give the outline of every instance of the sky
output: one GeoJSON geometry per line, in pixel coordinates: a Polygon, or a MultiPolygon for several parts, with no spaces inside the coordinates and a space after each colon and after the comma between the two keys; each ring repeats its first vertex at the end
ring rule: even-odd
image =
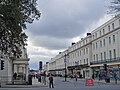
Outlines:
{"type": "Polygon", "coordinates": [[[27,30],[25,31],[28,36],[28,39],[27,44],[28,42],[27,50],[28,54],[28,58],[30,58],[29,65],[30,69],[38,69],[39,67],[38,65],[40,60],[41,62],[42,60],[43,64],[44,64],[53,58],[60,52],[64,51],[65,50],[74,42],[78,42],[80,39],[85,37],[86,35],[86,33],[88,33],[92,31],[110,19],[112,16],[107,14],[107,10],[108,10],[107,6],[110,4],[110,0],[38,0],[37,3],[38,4],[37,7],[40,12],[41,12],[41,16],[39,20],[35,21],[33,22],[35,23],[29,24],[27,26],[27,30]]]}

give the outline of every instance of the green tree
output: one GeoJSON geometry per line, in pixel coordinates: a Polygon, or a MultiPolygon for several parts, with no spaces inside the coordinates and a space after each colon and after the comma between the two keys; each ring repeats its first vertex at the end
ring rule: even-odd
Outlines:
{"type": "Polygon", "coordinates": [[[21,45],[25,46],[26,44],[27,36],[24,32],[24,29],[26,29],[26,24],[29,23],[33,23],[33,21],[37,19],[37,21],[40,17],[41,13],[37,10],[36,6],[37,4],[37,0],[0,0],[0,51],[1,51],[6,54],[11,53],[12,53],[16,56],[20,56],[21,55],[21,51],[20,47],[21,45]]]}

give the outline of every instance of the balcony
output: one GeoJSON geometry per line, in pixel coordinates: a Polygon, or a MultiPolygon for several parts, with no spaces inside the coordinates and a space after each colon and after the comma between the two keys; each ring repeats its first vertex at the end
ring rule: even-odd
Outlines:
{"type": "Polygon", "coordinates": [[[81,65],[69,66],[66,68],[70,69],[81,68],[85,68],[90,66],[87,64],[81,64],[81,65]]]}
{"type": "Polygon", "coordinates": [[[90,62],[90,65],[101,64],[107,63],[111,63],[120,62],[120,57],[116,57],[118,58],[113,58],[109,59],[101,60],[90,62]]]}

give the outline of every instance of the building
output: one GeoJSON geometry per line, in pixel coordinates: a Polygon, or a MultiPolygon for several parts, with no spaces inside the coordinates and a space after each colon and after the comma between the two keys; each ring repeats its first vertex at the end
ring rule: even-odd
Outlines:
{"type": "Polygon", "coordinates": [[[2,71],[0,68],[0,79],[2,84],[7,84],[12,83],[13,85],[13,80],[15,83],[15,80],[13,78],[14,73],[18,73],[17,74],[16,82],[17,81],[21,83],[24,83],[28,82],[28,75],[29,63],[29,59],[27,55],[27,51],[25,47],[24,49],[21,45],[22,54],[21,57],[17,58],[19,57],[12,56],[14,55],[11,53],[8,55],[1,54],[3,53],[1,51],[0,56],[0,61],[3,60],[4,62],[4,68],[2,71]]]}
{"type": "Polygon", "coordinates": [[[93,70],[93,74],[94,72],[95,77],[97,77],[99,73],[103,76],[105,75],[106,71],[104,69],[104,64],[107,64],[107,72],[109,72],[109,77],[113,77],[115,72],[116,74],[117,72],[118,77],[120,77],[120,36],[119,38],[120,34],[120,16],[117,16],[113,18],[99,27],[90,33],[92,33],[92,58],[91,67],[93,70]]]}
{"type": "Polygon", "coordinates": [[[67,70],[67,75],[72,75],[70,74],[78,73],[79,75],[83,74],[82,75],[83,78],[87,78],[92,77],[93,74],[95,78],[98,78],[99,74],[101,74],[101,77],[105,78],[105,76],[113,78],[115,72],[120,79],[120,36],[120,15],[117,16],[116,16],[99,27],[91,32],[92,33],[87,33],[87,35],[85,38],[81,38],[81,40],[76,43],[72,43],[72,45],[65,50],[66,51],[61,52],[49,61],[49,71],[51,71],[58,74],[62,74],[64,77],[65,71],[65,67],[67,70]]]}
{"type": "Polygon", "coordinates": [[[70,47],[68,48],[69,56],[69,64],[68,66],[69,74],[73,74],[77,73],[80,77],[81,74],[83,78],[87,78],[90,77],[91,70],[90,69],[90,61],[92,60],[91,47],[92,49],[91,40],[91,34],[89,33],[88,32],[86,37],[81,39],[81,40],[74,44],[70,47]]]}

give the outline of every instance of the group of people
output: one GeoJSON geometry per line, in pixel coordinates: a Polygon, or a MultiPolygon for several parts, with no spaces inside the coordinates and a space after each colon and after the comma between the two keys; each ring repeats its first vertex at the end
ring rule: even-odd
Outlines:
{"type": "MultiPolygon", "coordinates": [[[[100,72],[98,75],[99,80],[102,80],[103,77],[107,83],[107,79],[110,79],[110,76],[107,76],[107,72],[105,75],[104,73],[104,77],[100,72]]],[[[116,85],[117,83],[117,81],[118,77],[116,73],[113,73],[112,78],[114,78],[115,82],[116,85]]],[[[92,79],[94,79],[94,73],[92,76],[92,79]]]]}
{"type": "MultiPolygon", "coordinates": [[[[37,75],[38,81],[39,82],[44,84],[45,86],[46,84],[46,74],[44,72],[43,74],[39,74],[37,75]]],[[[54,88],[53,80],[53,76],[52,73],[49,73],[48,77],[49,83],[49,88],[54,88]]]]}

